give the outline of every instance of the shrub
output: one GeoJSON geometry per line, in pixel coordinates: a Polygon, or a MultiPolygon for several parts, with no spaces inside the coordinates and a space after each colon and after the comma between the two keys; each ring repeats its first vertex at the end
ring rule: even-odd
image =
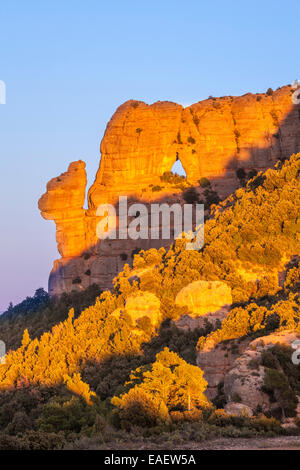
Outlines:
{"type": "Polygon", "coordinates": [[[134,426],[140,426],[143,428],[155,427],[161,423],[165,423],[169,421],[169,416],[168,411],[164,403],[160,400],[142,390],[135,387],[128,392],[121,400],[115,397],[112,399],[112,403],[120,407],[119,415],[122,428],[128,431],[134,426]]]}
{"type": "Polygon", "coordinates": [[[246,177],[246,173],[244,169],[242,168],[238,168],[236,172],[237,178],[240,180],[244,180],[246,177]]]}
{"type": "Polygon", "coordinates": [[[196,141],[195,140],[192,136],[189,136],[187,140],[189,142],[187,143],[195,144],[196,141]]]}
{"type": "MultiPolygon", "coordinates": [[[[170,415],[172,422],[177,423],[183,422],[185,419],[184,413],[180,411],[172,411],[171,410],[170,415]]],[[[299,426],[300,428],[300,425],[299,426]]]]}
{"type": "Polygon", "coordinates": [[[163,188],[161,186],[157,185],[156,185],[152,187],[152,192],[157,192],[162,191],[163,188]]]}
{"type": "Polygon", "coordinates": [[[257,170],[255,169],[251,169],[248,174],[247,176],[249,180],[253,178],[257,175],[257,170]]]}
{"type": "Polygon", "coordinates": [[[162,182],[166,182],[170,184],[180,185],[182,183],[186,180],[185,176],[181,175],[179,175],[170,171],[166,172],[165,171],[161,177],[160,175],[160,178],[162,182]]]}
{"type": "Polygon", "coordinates": [[[207,383],[204,379],[202,370],[196,366],[188,364],[175,353],[166,348],[156,355],[156,361],[151,365],[140,367],[131,373],[130,380],[126,385],[131,388],[128,393],[121,394],[120,397],[113,397],[112,404],[118,407],[121,421],[128,429],[129,423],[143,426],[148,425],[155,426],[159,421],[166,422],[170,420],[169,411],[189,411],[184,419],[198,420],[202,414],[193,409],[208,406],[209,402],[203,392],[206,389],[207,383]]]}
{"type": "Polygon", "coordinates": [[[249,368],[253,370],[258,370],[259,368],[259,364],[260,366],[258,359],[256,359],[254,358],[250,360],[248,364],[249,368]]]}
{"type": "Polygon", "coordinates": [[[84,428],[88,426],[92,426],[95,422],[96,412],[95,408],[86,404],[85,400],[79,397],[72,397],[71,400],[60,403],[59,398],[46,404],[38,420],[38,428],[42,431],[49,433],[53,433],[61,431],[66,431],[78,433],[84,428]]]}
{"type": "Polygon", "coordinates": [[[233,402],[240,403],[242,402],[242,399],[238,393],[233,393],[231,399],[233,402]]]}
{"type": "Polygon", "coordinates": [[[298,402],[295,392],[291,389],[287,379],[285,375],[277,370],[273,369],[265,368],[264,386],[264,390],[270,394],[274,396],[275,400],[278,401],[281,408],[283,417],[286,415],[289,416],[294,416],[295,412],[298,402]]]}
{"type": "Polygon", "coordinates": [[[184,418],[186,421],[193,422],[197,422],[202,420],[203,418],[203,414],[202,410],[195,408],[191,409],[193,410],[187,411],[189,410],[184,411],[184,418]]]}
{"type": "Polygon", "coordinates": [[[199,180],[199,185],[203,188],[209,187],[211,184],[209,180],[207,178],[203,177],[199,180]]]}
{"type": "Polygon", "coordinates": [[[61,450],[64,446],[66,442],[63,433],[47,433],[40,431],[29,431],[25,433],[16,437],[9,436],[0,434],[0,450],[21,450],[25,451],[30,450],[61,450]]]}
{"type": "Polygon", "coordinates": [[[214,204],[218,204],[220,202],[220,198],[217,192],[213,190],[207,189],[204,191],[204,195],[206,199],[206,202],[209,207],[214,204]]]}
{"type": "Polygon", "coordinates": [[[191,204],[198,202],[198,195],[194,187],[190,188],[189,188],[183,193],[183,197],[186,203],[191,204]]]}

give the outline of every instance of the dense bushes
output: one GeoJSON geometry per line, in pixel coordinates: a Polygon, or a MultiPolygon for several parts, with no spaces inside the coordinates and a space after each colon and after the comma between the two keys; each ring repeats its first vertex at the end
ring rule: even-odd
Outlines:
{"type": "Polygon", "coordinates": [[[273,347],[266,350],[262,353],[262,364],[265,368],[264,389],[270,396],[271,401],[277,401],[280,407],[280,418],[284,417],[295,416],[298,402],[297,397],[300,393],[300,367],[293,364],[291,359],[293,351],[289,346],[277,344],[273,347]]]}
{"type": "Polygon", "coordinates": [[[208,341],[217,344],[223,341],[231,339],[238,338],[251,334],[258,334],[262,335],[270,333],[278,328],[287,329],[293,329],[300,332],[299,326],[300,316],[300,296],[295,294],[290,294],[286,300],[281,300],[272,305],[268,308],[265,306],[260,306],[255,303],[251,303],[247,306],[237,307],[231,310],[223,322],[221,328],[211,333],[207,337],[201,336],[197,346],[199,350],[203,348],[208,341]]]}
{"type": "Polygon", "coordinates": [[[209,403],[204,393],[207,383],[204,379],[202,370],[196,366],[190,365],[183,360],[175,353],[166,348],[156,356],[156,360],[153,364],[136,369],[130,376],[130,381],[125,384],[125,388],[129,391],[120,395],[120,397],[113,397],[112,403],[120,409],[119,413],[122,426],[127,429],[134,425],[153,426],[162,423],[167,423],[170,419],[169,412],[176,411],[190,411],[196,408],[207,407],[209,403]]]}
{"type": "MultiPolygon", "coordinates": [[[[278,282],[278,271],[283,271],[287,261],[300,251],[299,228],[300,189],[299,184],[300,155],[295,155],[283,164],[279,163],[275,169],[260,173],[248,182],[246,187],[238,190],[225,201],[214,207],[214,217],[205,222],[205,244],[201,252],[185,251],[185,241],[179,239],[160,260],[154,268],[141,277],[140,288],[152,291],[161,298],[174,298],[181,287],[197,279],[214,280],[222,280],[231,286],[234,302],[247,302],[268,296],[274,296],[280,289],[278,282]]],[[[198,197],[197,193],[191,193],[191,201],[195,202],[198,197]]],[[[139,261],[146,267],[151,263],[139,261]]],[[[297,277],[299,273],[295,271],[294,276],[297,277]]],[[[293,283],[297,285],[296,278],[293,283]]]]}
{"type": "Polygon", "coordinates": [[[167,172],[164,172],[162,176],[160,176],[161,181],[169,184],[176,185],[174,186],[180,185],[187,182],[185,176],[181,175],[179,175],[170,171],[167,172]]]}
{"type": "MultiPolygon", "coordinates": [[[[20,347],[6,355],[6,364],[0,365],[0,447],[30,448],[36,446],[54,448],[63,445],[54,438],[56,432],[63,430],[64,439],[72,440],[76,434],[91,435],[113,424],[129,429],[134,425],[150,427],[142,432],[164,432],[185,427],[188,420],[189,431],[202,440],[203,435],[217,434],[221,428],[225,436],[278,431],[278,425],[263,418],[231,420],[215,410],[199,412],[205,402],[205,381],[199,368],[195,367],[195,344],[199,335],[199,349],[209,340],[214,343],[247,335],[267,334],[277,328],[299,330],[299,266],[294,260],[295,254],[299,253],[299,217],[300,197],[299,182],[300,156],[296,155],[274,169],[256,176],[227,200],[213,208],[213,216],[205,222],[205,245],[201,251],[187,251],[184,240],[177,240],[168,251],[164,249],[133,253],[133,270],[126,264],[123,271],[116,277],[113,292],[101,293],[95,285],[84,293],[75,293],[51,300],[41,291],[22,305],[11,308],[0,320],[0,334],[9,348],[20,347]],[[230,286],[235,304],[220,327],[215,331],[208,327],[206,331],[180,332],[169,321],[189,312],[175,305],[175,299],[178,292],[189,283],[198,279],[209,280],[221,280],[230,286]],[[157,332],[145,318],[133,327],[131,318],[123,313],[119,317],[111,313],[124,309],[127,297],[141,291],[154,292],[159,299],[162,319],[167,321],[157,332]],[[286,275],[279,286],[277,273],[286,270],[286,275]],[[117,411],[113,412],[110,400],[113,396],[117,411]],[[198,431],[192,427],[196,419],[198,431]],[[160,352],[166,345],[171,349],[160,352]]],[[[285,413],[291,414],[295,407],[294,395],[299,393],[299,379],[289,368],[281,353],[264,359],[267,371],[265,387],[269,394],[275,393],[285,413]],[[273,361],[280,363],[279,375],[273,361]]],[[[187,193],[189,202],[196,202],[199,196],[191,188],[187,193]]],[[[207,185],[208,196],[214,196],[207,185]]]]}
{"type": "Polygon", "coordinates": [[[58,298],[50,298],[46,292],[42,289],[38,289],[33,297],[27,297],[26,300],[11,308],[0,316],[0,338],[5,342],[7,350],[14,349],[20,346],[24,330],[28,329],[31,338],[39,338],[44,332],[48,331],[56,324],[66,319],[70,308],[74,308],[75,319],[80,314],[82,310],[93,304],[102,291],[95,283],[82,292],[65,293],[58,298]]]}

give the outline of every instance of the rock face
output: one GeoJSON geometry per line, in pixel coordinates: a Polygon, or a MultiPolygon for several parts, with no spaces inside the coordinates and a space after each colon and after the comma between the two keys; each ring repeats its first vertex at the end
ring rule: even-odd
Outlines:
{"type": "Polygon", "coordinates": [[[154,200],[168,200],[181,191],[169,187],[156,192],[152,191],[153,186],[161,184],[160,176],[171,169],[176,160],[180,159],[190,183],[198,186],[198,180],[203,177],[209,178],[213,187],[223,199],[240,185],[236,173],[237,169],[252,170],[263,170],[273,165],[276,160],[300,151],[299,105],[293,105],[292,100],[293,89],[288,85],[276,91],[273,95],[263,94],[208,99],[186,108],[172,102],[159,102],[149,105],[142,102],[130,100],[119,107],[108,124],[101,145],[101,163],[94,182],[88,193],[88,209],[84,209],[86,185],[85,165],[81,161],[72,163],[67,172],[49,182],[46,192],[38,202],[43,218],[54,220],[57,227],[57,245],[62,258],[55,261],[49,281],[49,292],[53,295],[67,291],[83,289],[96,282],[104,289],[111,287],[112,279],[131,258],[132,251],[141,248],[167,246],[171,240],[106,240],[100,242],[96,234],[96,228],[100,219],[96,215],[97,206],[102,203],[116,203],[119,195],[125,195],[134,200],[149,203],[154,200]]]}
{"type": "Polygon", "coordinates": [[[227,316],[229,307],[232,303],[231,289],[226,283],[219,281],[207,281],[199,280],[191,283],[184,287],[177,295],[175,301],[176,304],[181,307],[187,307],[190,313],[187,315],[182,315],[179,319],[175,321],[177,328],[184,330],[191,330],[203,328],[209,323],[215,327],[216,327],[217,321],[220,322],[227,316]]]}
{"type": "Polygon", "coordinates": [[[242,402],[254,411],[256,410],[258,406],[264,411],[268,411],[270,408],[270,403],[268,395],[261,390],[261,389],[264,384],[264,367],[259,364],[260,354],[258,351],[253,350],[250,343],[249,347],[241,356],[237,358],[232,367],[226,374],[224,378],[224,392],[227,400],[230,402],[235,396],[240,398],[242,402]],[[257,361],[257,367],[254,369],[251,368],[251,361],[257,361]]]}
{"type": "MultiPolygon", "coordinates": [[[[204,372],[204,376],[208,383],[207,391],[206,393],[209,399],[214,399],[218,392],[218,385],[223,383],[227,372],[232,368],[235,361],[243,352],[246,348],[249,342],[245,341],[239,343],[233,342],[228,346],[220,344],[216,345],[212,345],[212,347],[200,351],[197,355],[197,364],[204,372]],[[232,344],[236,344],[236,348],[231,348],[232,344]]],[[[229,397],[227,401],[230,401],[229,397]]]]}
{"type": "Polygon", "coordinates": [[[270,403],[269,396],[260,389],[264,385],[265,368],[260,364],[262,352],[267,349],[277,344],[290,346],[294,341],[298,339],[298,335],[294,331],[285,330],[258,338],[251,342],[248,347],[241,356],[237,358],[229,372],[224,376],[224,393],[229,402],[235,394],[241,398],[243,404],[248,405],[254,412],[259,405],[263,412],[268,411],[273,407],[279,406],[270,403]],[[253,363],[257,364],[255,368],[251,367],[253,363]]]}
{"type": "Polygon", "coordinates": [[[47,185],[47,192],[39,199],[39,207],[44,218],[55,221],[57,230],[56,237],[59,252],[63,258],[67,257],[80,256],[85,248],[85,211],[83,207],[85,200],[85,192],[87,180],[84,162],[78,161],[70,164],[67,172],[51,180],[47,185]]]}
{"type": "Polygon", "coordinates": [[[249,94],[239,97],[226,97],[202,101],[185,108],[172,102],[159,102],[149,105],[142,102],[130,100],[119,107],[108,124],[101,146],[102,161],[95,182],[89,192],[90,202],[96,207],[103,199],[103,191],[106,200],[108,191],[114,192],[114,188],[132,187],[136,189],[144,183],[152,183],[166,171],[170,170],[175,161],[179,158],[186,172],[188,180],[196,184],[201,177],[222,177],[229,172],[231,177],[238,167],[266,169],[284,155],[290,155],[296,152],[300,143],[299,120],[298,110],[293,107],[291,95],[292,91],[291,87],[284,87],[270,96],[265,94],[255,95],[249,94]]]}

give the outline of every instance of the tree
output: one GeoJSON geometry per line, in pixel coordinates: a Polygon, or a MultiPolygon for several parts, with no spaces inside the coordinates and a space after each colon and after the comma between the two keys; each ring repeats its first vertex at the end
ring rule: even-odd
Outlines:
{"type": "Polygon", "coordinates": [[[203,376],[203,371],[196,366],[190,365],[175,353],[166,348],[156,355],[156,360],[151,367],[139,368],[131,374],[131,381],[125,385],[133,387],[128,392],[112,399],[112,403],[120,409],[120,418],[128,420],[128,414],[129,412],[134,424],[140,424],[140,419],[141,407],[143,410],[143,414],[149,414],[148,421],[144,416],[142,421],[149,422],[153,422],[153,415],[166,417],[166,409],[168,412],[178,409],[190,412],[192,409],[209,406],[209,402],[204,393],[207,383],[203,376]],[[138,415],[134,417],[133,408],[138,415]],[[126,415],[123,414],[125,409],[126,415]]]}
{"type": "Polygon", "coordinates": [[[207,381],[203,377],[203,371],[198,367],[186,363],[183,363],[174,370],[174,374],[176,375],[174,391],[173,392],[173,405],[182,407],[185,410],[191,411],[192,407],[204,407],[208,405],[208,400],[204,393],[207,386],[207,381]]]}
{"type": "Polygon", "coordinates": [[[168,410],[165,404],[159,397],[147,392],[140,387],[134,387],[126,394],[120,398],[115,397],[111,400],[112,404],[119,407],[119,414],[122,427],[128,430],[134,425],[145,427],[152,427],[162,423],[167,423],[170,419],[168,410]]]}

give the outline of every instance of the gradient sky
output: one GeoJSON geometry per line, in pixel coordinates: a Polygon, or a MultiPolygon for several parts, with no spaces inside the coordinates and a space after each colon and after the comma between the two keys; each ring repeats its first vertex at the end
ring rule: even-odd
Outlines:
{"type": "Polygon", "coordinates": [[[138,1],[29,1],[2,0],[0,7],[0,80],[5,81],[7,88],[7,105],[0,105],[0,130],[1,212],[0,253],[1,271],[0,294],[0,311],[6,309],[10,301],[17,303],[41,286],[46,288],[49,273],[54,259],[58,257],[55,240],[54,222],[43,220],[36,205],[45,188],[48,180],[66,170],[69,162],[80,159],[86,160],[89,182],[93,181],[100,160],[99,145],[107,122],[117,107],[123,102],[132,98],[150,103],[159,100],[170,100],[187,105],[209,96],[238,95],[248,92],[264,92],[269,87],[276,88],[300,78],[299,59],[300,32],[299,28],[300,6],[299,1],[189,1],[164,0],[138,1]]]}

